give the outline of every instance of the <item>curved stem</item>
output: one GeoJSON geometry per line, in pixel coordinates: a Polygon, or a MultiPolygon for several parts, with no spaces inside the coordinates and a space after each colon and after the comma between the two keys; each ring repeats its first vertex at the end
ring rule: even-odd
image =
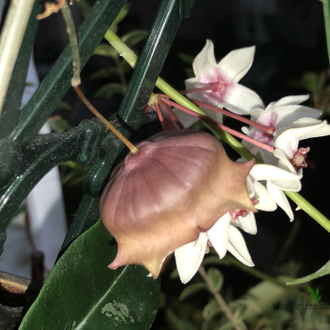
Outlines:
{"type": "Polygon", "coordinates": [[[330,221],[320,212],[297,192],[285,192],[288,197],[294,202],[296,203],[299,208],[300,209],[304,211],[317,222],[326,230],[330,233],[330,221]]]}
{"type": "Polygon", "coordinates": [[[72,86],[79,97],[84,103],[92,112],[95,116],[101,120],[106,126],[109,129],[129,148],[132,154],[134,154],[138,153],[138,148],[135,146],[127,139],[109,122],[101,115],[87,99],[81,90],[79,86],[72,86]]]}
{"type": "Polygon", "coordinates": [[[215,299],[218,303],[227,317],[229,321],[233,328],[237,330],[241,330],[240,326],[237,324],[235,320],[231,311],[223,298],[219,292],[213,290],[212,286],[210,282],[204,267],[200,265],[199,271],[198,271],[201,276],[206,284],[208,289],[214,297],[215,299]]]}
{"type": "Polygon", "coordinates": [[[67,30],[71,47],[73,62],[72,60],[73,71],[73,75],[71,81],[71,85],[74,87],[80,85],[81,81],[80,76],[80,62],[79,49],[77,36],[73,20],[70,9],[66,2],[64,2],[61,7],[67,30]]]}

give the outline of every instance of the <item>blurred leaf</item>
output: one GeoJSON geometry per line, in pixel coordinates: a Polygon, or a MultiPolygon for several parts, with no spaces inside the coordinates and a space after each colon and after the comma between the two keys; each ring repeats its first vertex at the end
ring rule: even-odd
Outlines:
{"type": "Polygon", "coordinates": [[[330,274],[330,259],[328,262],[317,271],[311,274],[304,277],[299,278],[292,281],[287,282],[286,284],[288,285],[292,285],[304,283],[320,277],[330,274]]]}
{"type": "Polygon", "coordinates": [[[91,75],[91,79],[99,79],[111,77],[117,74],[118,74],[118,72],[117,68],[111,67],[113,68],[109,68],[101,69],[95,72],[91,75]]]}
{"type": "Polygon", "coordinates": [[[179,278],[179,274],[177,269],[175,268],[171,273],[169,276],[170,279],[178,279],[179,278]]]}
{"type": "Polygon", "coordinates": [[[72,107],[68,102],[62,101],[58,104],[57,109],[71,110],[72,108],[72,107]]]}
{"type": "Polygon", "coordinates": [[[110,84],[106,84],[97,90],[94,95],[96,97],[102,97],[110,99],[114,94],[124,95],[126,91],[126,86],[123,85],[119,83],[108,83],[110,84]]]}
{"type": "Polygon", "coordinates": [[[214,316],[222,311],[221,307],[219,305],[216,301],[217,300],[212,300],[203,308],[202,315],[204,319],[208,319],[214,316]]]}
{"type": "Polygon", "coordinates": [[[219,256],[210,256],[205,258],[204,259],[203,263],[204,267],[206,265],[214,264],[219,265],[224,265],[224,263],[225,263],[223,259],[219,259],[219,256]]]}
{"type": "Polygon", "coordinates": [[[54,117],[50,117],[47,122],[49,125],[52,131],[58,132],[60,131],[67,130],[71,128],[71,126],[67,120],[59,116],[52,116],[54,117]]]}
{"type": "Polygon", "coordinates": [[[21,323],[20,330],[28,330],[45,329],[49,330],[76,329],[82,330],[101,329],[145,330],[149,329],[154,320],[159,304],[160,295],[159,280],[155,280],[147,276],[148,272],[144,267],[136,265],[121,267],[116,270],[110,270],[107,266],[116,256],[117,248],[112,237],[99,220],[96,224],[86,231],[70,245],[68,249],[54,266],[36,300],[30,308],[21,323]]]}
{"type": "Polygon", "coordinates": [[[218,292],[220,291],[222,287],[224,282],[224,279],[223,274],[216,268],[212,267],[207,270],[207,275],[211,285],[214,292],[218,292]]]}
{"type": "Polygon", "coordinates": [[[319,302],[322,296],[321,294],[320,297],[319,295],[317,299],[319,302]]]}
{"type": "Polygon", "coordinates": [[[113,58],[117,58],[119,56],[118,53],[111,45],[107,44],[101,44],[94,50],[93,55],[99,55],[113,58]]]}
{"type": "Polygon", "coordinates": [[[314,293],[316,297],[319,295],[319,290],[318,287],[315,291],[315,293],[314,293]]]}
{"type": "Polygon", "coordinates": [[[188,297],[203,289],[207,289],[207,287],[205,283],[197,283],[190,285],[185,288],[181,293],[178,299],[181,301],[185,300],[188,297]]]}
{"type": "Polygon", "coordinates": [[[142,40],[146,38],[148,35],[148,31],[144,30],[134,30],[122,36],[122,40],[128,47],[132,48],[138,43],[142,40]]]}
{"type": "Polygon", "coordinates": [[[130,7],[130,5],[125,5],[119,13],[115,20],[113,22],[110,28],[112,31],[116,33],[118,29],[118,25],[127,15],[129,11],[130,7]]]}
{"type": "Polygon", "coordinates": [[[190,66],[192,65],[194,58],[194,57],[186,53],[180,52],[177,55],[181,60],[190,66]]]}
{"type": "Polygon", "coordinates": [[[165,317],[166,321],[170,324],[171,328],[175,330],[198,330],[198,328],[193,324],[187,320],[183,319],[180,319],[174,312],[171,308],[166,308],[165,313],[165,317]]]}

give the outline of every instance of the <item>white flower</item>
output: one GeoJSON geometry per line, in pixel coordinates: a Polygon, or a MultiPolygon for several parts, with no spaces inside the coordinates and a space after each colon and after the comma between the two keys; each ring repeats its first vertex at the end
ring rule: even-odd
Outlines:
{"type": "MultiPolygon", "coordinates": [[[[238,83],[251,67],[253,61],[255,50],[255,46],[234,50],[228,54],[217,64],[214,54],[214,46],[212,41],[206,39],[206,44],[200,53],[196,57],[193,62],[194,78],[187,79],[185,82],[187,90],[211,87],[208,90],[197,91],[186,95],[190,98],[210,104],[217,107],[224,107],[235,113],[245,115],[250,113],[251,109],[260,108],[264,107],[263,102],[259,96],[253,91],[238,83]]],[[[218,122],[222,123],[222,115],[213,111],[201,107],[213,119],[218,122]]],[[[186,114],[182,114],[178,119],[185,121],[186,114]]],[[[193,123],[196,119],[190,121],[193,123]]]]}
{"type": "MultiPolygon", "coordinates": [[[[236,227],[238,227],[250,234],[257,234],[257,228],[254,214],[245,210],[232,210],[221,217],[214,225],[211,229],[206,232],[201,232],[198,239],[175,250],[175,256],[177,268],[180,278],[183,283],[187,283],[197,272],[203,260],[205,252],[209,242],[214,248],[221,259],[226,255],[228,249],[236,258],[244,264],[250,267],[255,266],[249,253],[243,236],[236,227]]],[[[274,211],[277,207],[274,198],[266,188],[259,181],[276,179],[283,182],[297,180],[297,175],[286,171],[271,165],[257,164],[252,169],[247,177],[246,183],[250,198],[258,203],[255,206],[257,210],[274,211]]]]}
{"type": "MultiPolygon", "coordinates": [[[[290,96],[284,97],[277,101],[269,104],[265,110],[261,109],[255,109],[251,111],[251,120],[255,122],[274,129],[273,135],[270,135],[254,127],[243,127],[242,130],[248,136],[256,140],[270,145],[275,147],[275,138],[283,132],[291,127],[296,120],[307,117],[316,119],[321,115],[322,111],[301,105],[300,104],[308,99],[310,95],[299,95],[297,96],[290,96]]],[[[276,165],[278,161],[272,154],[247,142],[243,141],[242,144],[254,154],[260,153],[264,163],[276,165]]]]}
{"type": "Polygon", "coordinates": [[[228,250],[239,260],[246,265],[252,267],[254,265],[247,248],[243,236],[237,228],[231,224],[231,215],[228,213],[221,217],[209,231],[205,232],[201,232],[199,238],[195,241],[187,244],[175,250],[175,256],[178,272],[181,280],[184,284],[190,281],[190,280],[197,272],[203,260],[207,246],[209,240],[219,255],[220,258],[223,258],[228,250]]]}

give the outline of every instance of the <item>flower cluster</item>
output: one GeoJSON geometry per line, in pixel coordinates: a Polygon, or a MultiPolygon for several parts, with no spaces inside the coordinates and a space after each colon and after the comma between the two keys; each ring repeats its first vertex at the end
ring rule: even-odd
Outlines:
{"type": "Polygon", "coordinates": [[[144,265],[154,278],[158,277],[165,257],[174,252],[179,275],[183,283],[187,283],[197,272],[209,247],[214,247],[220,258],[224,257],[228,251],[247,266],[254,266],[240,229],[250,234],[257,234],[257,227],[254,213],[258,211],[275,211],[279,205],[293,222],[294,216],[284,191],[298,192],[301,188],[302,169],[307,166],[306,157],[311,148],[299,145],[300,141],[310,138],[330,135],[330,125],[325,121],[319,120],[320,111],[300,104],[308,99],[308,95],[288,96],[270,104],[266,108],[257,93],[238,83],[252,65],[255,47],[248,47],[232,51],[218,63],[215,59],[213,43],[208,39],[205,46],[192,63],[195,77],[187,80],[185,94],[204,109],[211,119],[176,104],[166,94],[160,97],[153,95],[146,110],[155,109],[160,119],[164,132],[150,138],[140,144],[138,153],[127,157],[115,170],[101,197],[100,212],[104,224],[117,240],[118,252],[114,261],[108,266],[112,269],[128,264],[138,263],[144,265]],[[235,136],[240,137],[244,146],[260,160],[257,164],[242,158],[234,162],[229,160],[217,139],[208,134],[193,130],[182,130],[182,126],[187,127],[199,118],[228,132],[234,131],[221,124],[223,113],[250,125],[242,128],[243,133],[235,132],[235,136]],[[240,115],[251,115],[249,120],[240,115]],[[175,117],[174,112],[181,122],[175,117]]]}
{"type": "MultiPolygon", "coordinates": [[[[247,178],[247,188],[251,198],[255,203],[256,210],[274,211],[279,205],[293,222],[294,216],[284,191],[301,191],[302,168],[307,166],[306,157],[310,150],[308,146],[302,147],[298,145],[300,141],[310,138],[330,135],[330,125],[325,121],[318,120],[322,112],[300,104],[308,99],[309,95],[288,96],[270,104],[265,108],[261,99],[255,92],[239,84],[239,80],[244,76],[252,65],[255,48],[251,47],[235,50],[231,52],[217,64],[215,59],[213,43],[208,39],[205,46],[195,59],[193,65],[195,77],[186,80],[187,96],[193,100],[201,101],[217,107],[224,107],[233,113],[251,116],[251,127],[242,127],[242,131],[254,142],[243,140],[243,144],[252,154],[260,156],[264,164],[256,164],[251,170],[247,178]],[[272,153],[259,146],[265,144],[274,148],[272,153]]],[[[201,233],[199,239],[180,248],[175,251],[177,266],[181,280],[185,283],[195,274],[202,261],[207,244],[214,247],[220,258],[223,258],[227,250],[248,267],[254,265],[249,254],[243,237],[237,227],[250,234],[257,234],[257,229],[254,212],[242,212],[238,209],[238,213],[230,212],[221,217],[213,227],[206,233],[201,233]]],[[[215,113],[204,106],[203,110],[215,121],[222,122],[222,114],[215,113]]],[[[184,126],[192,122],[176,111],[184,126]]],[[[246,161],[242,159],[237,161],[246,161]]]]}

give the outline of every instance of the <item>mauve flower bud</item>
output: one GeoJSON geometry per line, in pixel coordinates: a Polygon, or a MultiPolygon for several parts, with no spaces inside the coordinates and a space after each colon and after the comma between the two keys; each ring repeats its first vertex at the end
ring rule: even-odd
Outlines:
{"type": "Polygon", "coordinates": [[[246,178],[255,161],[244,163],[234,163],[227,156],[222,146],[212,135],[196,130],[185,130],[174,132],[162,132],[142,142],[139,146],[139,152],[135,154],[129,154],[125,159],[114,171],[108,184],[102,194],[100,202],[100,214],[105,226],[115,238],[118,244],[118,251],[116,259],[108,266],[112,269],[129,264],[141,264],[145,266],[155,279],[158,275],[165,257],[176,249],[197,239],[200,233],[209,230],[219,218],[232,209],[245,209],[251,211],[256,211],[248,195],[246,188],[246,178]]]}

